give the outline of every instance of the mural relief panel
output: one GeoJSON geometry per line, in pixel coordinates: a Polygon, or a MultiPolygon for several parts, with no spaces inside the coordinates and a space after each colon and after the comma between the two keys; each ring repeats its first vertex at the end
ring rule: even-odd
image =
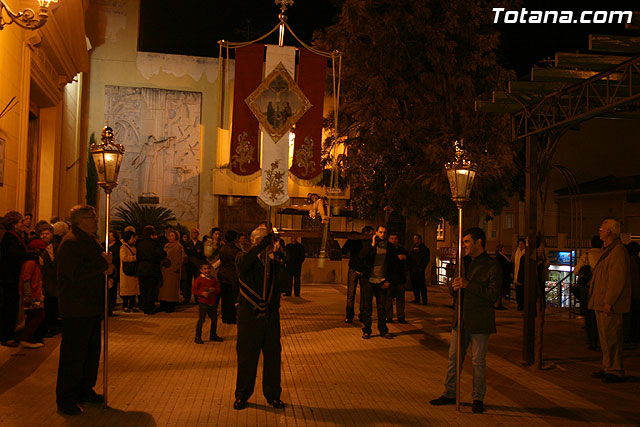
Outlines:
{"type": "Polygon", "coordinates": [[[198,207],[201,105],[201,93],[148,88],[137,88],[114,86],[105,86],[105,118],[114,131],[116,141],[124,145],[126,150],[119,176],[119,185],[112,194],[112,201],[114,208],[126,201],[135,201],[140,203],[155,204],[171,209],[179,221],[198,221],[198,207]]]}

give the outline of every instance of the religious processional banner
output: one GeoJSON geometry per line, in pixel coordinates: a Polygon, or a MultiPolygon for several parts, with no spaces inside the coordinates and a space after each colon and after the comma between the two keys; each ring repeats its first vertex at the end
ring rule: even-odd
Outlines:
{"type": "Polygon", "coordinates": [[[313,106],[309,110],[296,124],[293,161],[290,172],[299,179],[310,180],[316,178],[322,171],[321,163],[322,143],[322,129],[324,94],[327,64],[326,58],[305,49],[301,49],[299,58],[298,79],[298,85],[313,106]]]}
{"type": "Polygon", "coordinates": [[[251,175],[260,170],[260,141],[259,124],[252,112],[244,101],[255,89],[261,83],[263,75],[264,45],[260,44],[256,44],[236,49],[235,56],[235,78],[233,112],[233,121],[230,148],[230,166],[233,173],[243,176],[251,175]]]}

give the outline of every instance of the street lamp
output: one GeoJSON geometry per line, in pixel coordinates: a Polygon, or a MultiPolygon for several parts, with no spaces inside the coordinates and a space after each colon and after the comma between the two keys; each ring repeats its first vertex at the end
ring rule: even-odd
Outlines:
{"type": "Polygon", "coordinates": [[[23,11],[16,13],[11,10],[5,3],[3,0],[0,0],[0,30],[2,30],[4,26],[14,23],[23,28],[31,30],[35,30],[43,26],[47,22],[50,3],[57,3],[59,0],[38,0],[40,6],[36,18],[36,12],[32,9],[28,8],[23,11]]]}
{"type": "MultiPolygon", "coordinates": [[[[106,196],[105,235],[105,250],[108,251],[109,245],[110,195],[112,191],[118,184],[117,179],[124,152],[124,147],[120,144],[114,143],[113,129],[109,127],[107,121],[107,125],[103,128],[101,136],[101,143],[95,143],[91,145],[90,150],[97,171],[98,179],[98,185],[102,187],[105,192],[106,196]]],[[[105,406],[107,405],[108,363],[108,327],[109,295],[108,276],[105,274],[105,298],[104,331],[103,378],[103,391],[105,406]]]]}
{"type": "MultiPolygon", "coordinates": [[[[455,160],[446,164],[445,167],[451,191],[452,198],[458,209],[458,277],[462,277],[462,264],[463,260],[462,249],[462,211],[463,205],[469,201],[476,173],[476,166],[467,156],[462,146],[462,140],[454,142],[455,148],[455,160]]],[[[456,410],[460,412],[461,357],[462,319],[462,305],[463,289],[458,290],[457,307],[456,378],[456,410]]]]}

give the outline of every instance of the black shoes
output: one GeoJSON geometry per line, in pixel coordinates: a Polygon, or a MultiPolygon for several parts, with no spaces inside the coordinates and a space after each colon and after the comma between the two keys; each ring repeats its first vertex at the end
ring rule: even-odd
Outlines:
{"type": "Polygon", "coordinates": [[[507,307],[505,307],[501,305],[493,308],[496,310],[501,310],[499,311],[506,310],[507,310],[507,307]]]}
{"type": "Polygon", "coordinates": [[[216,335],[212,335],[211,337],[210,335],[210,341],[218,342],[222,342],[223,340],[220,336],[216,335]]]}
{"type": "Polygon", "coordinates": [[[7,347],[18,347],[19,344],[18,343],[16,340],[10,340],[8,341],[0,342],[0,345],[7,347]]]}
{"type": "Polygon", "coordinates": [[[278,399],[271,399],[267,401],[273,408],[280,409],[285,407],[286,405],[282,400],[278,399]]]}
{"type": "Polygon", "coordinates": [[[411,301],[410,302],[410,303],[414,304],[418,304],[421,302],[418,300],[413,300],[411,301]]]}
{"type": "Polygon", "coordinates": [[[607,373],[602,379],[604,383],[619,383],[627,381],[627,377],[622,377],[611,373],[607,373]]]}
{"type": "Polygon", "coordinates": [[[598,370],[600,371],[595,371],[591,373],[592,378],[604,379],[607,374],[604,370],[598,370]]]}
{"type": "Polygon", "coordinates": [[[236,410],[242,410],[246,408],[248,403],[247,404],[247,400],[240,399],[236,399],[234,403],[233,404],[233,408],[236,410]]]}
{"type": "Polygon", "coordinates": [[[367,340],[370,339],[371,335],[370,333],[363,333],[362,338],[363,339],[367,340]]]}
{"type": "Polygon", "coordinates": [[[431,400],[430,403],[431,405],[438,406],[454,404],[456,403],[456,399],[454,398],[450,398],[443,395],[439,397],[439,398],[431,400]]]}
{"type": "Polygon", "coordinates": [[[104,396],[96,393],[95,391],[91,390],[91,391],[84,394],[79,398],[77,403],[89,403],[98,404],[103,403],[105,402],[104,397],[104,396]]]}
{"type": "Polygon", "coordinates": [[[203,341],[201,337],[199,336],[197,336],[194,341],[197,344],[203,344],[203,341]]]}
{"type": "Polygon", "coordinates": [[[398,319],[398,323],[403,324],[408,324],[408,323],[403,317],[402,319],[398,319]]]}
{"type": "Polygon", "coordinates": [[[349,318],[345,318],[344,323],[352,323],[353,321],[353,320],[349,318]]]}
{"type": "Polygon", "coordinates": [[[393,323],[393,319],[391,318],[387,319],[386,318],[386,323],[393,323]]]}
{"type": "Polygon", "coordinates": [[[393,339],[393,335],[391,333],[387,332],[383,333],[382,333],[379,335],[383,338],[388,339],[393,339]]]}
{"type": "Polygon", "coordinates": [[[72,416],[77,415],[81,415],[83,412],[81,408],[75,403],[65,403],[61,404],[58,404],[58,411],[66,415],[72,416]]]}
{"type": "Polygon", "coordinates": [[[480,413],[484,412],[483,400],[474,400],[472,406],[472,412],[475,413],[480,413]]]}

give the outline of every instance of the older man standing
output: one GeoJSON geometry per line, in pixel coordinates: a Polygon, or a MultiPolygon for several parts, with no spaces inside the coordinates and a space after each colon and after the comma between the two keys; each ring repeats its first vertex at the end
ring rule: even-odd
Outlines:
{"type": "Polygon", "coordinates": [[[112,255],[104,252],[96,237],[98,222],[94,207],[86,205],[77,205],[70,210],[72,229],[65,236],[60,245],[57,256],[58,263],[57,272],[60,314],[62,318],[62,334],[56,391],[56,401],[60,412],[69,415],[77,415],[83,413],[77,403],[104,403],[104,397],[93,390],[96,382],[101,350],[101,318],[104,312],[104,275],[113,272],[112,255]]]}
{"type": "Polygon", "coordinates": [[[598,330],[603,356],[603,369],[592,374],[593,378],[601,378],[604,382],[611,383],[622,382],[626,380],[623,365],[623,314],[630,311],[631,291],[630,262],[628,253],[620,239],[620,223],[613,219],[607,219],[602,222],[599,231],[599,236],[604,244],[604,251],[593,269],[591,284],[589,292],[589,300],[588,307],[595,311],[598,330]]]}

